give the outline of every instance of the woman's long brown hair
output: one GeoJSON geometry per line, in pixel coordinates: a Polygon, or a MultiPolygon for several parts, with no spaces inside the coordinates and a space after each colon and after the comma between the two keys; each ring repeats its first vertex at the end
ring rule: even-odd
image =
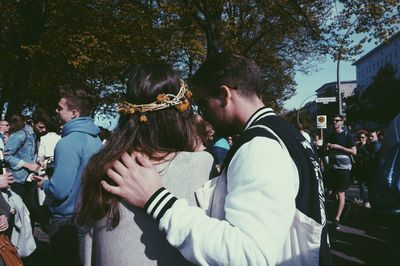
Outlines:
{"type": "MultiPolygon", "coordinates": [[[[104,172],[126,152],[130,153],[138,148],[152,159],[159,160],[173,152],[184,151],[195,151],[198,138],[194,116],[190,108],[181,113],[175,107],[147,113],[148,122],[144,123],[139,121],[140,114],[128,115],[121,115],[116,128],[102,150],[91,158],[82,176],[81,198],[78,207],[77,219],[80,224],[90,227],[98,220],[107,216],[108,228],[114,228],[119,224],[120,214],[118,206],[120,199],[104,190],[100,184],[101,180],[113,183],[104,172]]],[[[153,102],[159,93],[168,93],[177,94],[180,87],[178,73],[166,64],[147,64],[136,67],[130,76],[127,87],[126,101],[136,104],[144,104],[153,102]]]]}

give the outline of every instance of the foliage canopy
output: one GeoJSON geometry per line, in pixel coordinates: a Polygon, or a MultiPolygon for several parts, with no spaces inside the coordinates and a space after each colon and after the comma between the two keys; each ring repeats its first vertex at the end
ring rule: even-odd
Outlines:
{"type": "Polygon", "coordinates": [[[359,95],[355,95],[347,99],[346,102],[348,108],[347,112],[349,120],[356,122],[374,121],[379,123],[386,124],[392,120],[400,111],[400,107],[397,100],[400,98],[400,80],[395,80],[395,72],[394,67],[390,64],[385,65],[387,66],[382,67],[374,78],[372,84],[368,87],[359,95]]]}
{"type": "Polygon", "coordinates": [[[298,71],[308,72],[326,54],[342,59],[359,53],[363,43],[371,41],[373,37],[380,41],[386,39],[397,30],[399,22],[399,0],[374,1],[333,0],[278,0],[184,0],[180,1],[162,0],[116,0],[112,1],[100,0],[17,0],[0,2],[0,80],[1,96],[0,107],[9,102],[8,115],[18,113],[24,108],[39,104],[51,111],[57,99],[57,86],[66,84],[87,89],[98,95],[100,103],[99,112],[109,112],[123,91],[127,74],[133,65],[145,62],[162,60],[172,64],[181,70],[183,77],[190,78],[207,55],[223,50],[241,54],[255,60],[265,72],[265,102],[271,106],[279,109],[287,99],[295,94],[294,74],[298,71]],[[372,37],[353,42],[350,37],[354,34],[364,34],[372,37]]]}

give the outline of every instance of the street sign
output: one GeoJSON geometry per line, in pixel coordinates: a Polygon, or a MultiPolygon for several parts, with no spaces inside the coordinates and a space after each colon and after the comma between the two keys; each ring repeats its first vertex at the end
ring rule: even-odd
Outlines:
{"type": "Polygon", "coordinates": [[[319,103],[323,103],[336,102],[336,97],[317,97],[315,101],[315,102],[319,103]]]}
{"type": "Polygon", "coordinates": [[[326,129],[327,127],[327,116],[325,115],[318,115],[317,118],[317,128],[320,129],[326,129]]]}

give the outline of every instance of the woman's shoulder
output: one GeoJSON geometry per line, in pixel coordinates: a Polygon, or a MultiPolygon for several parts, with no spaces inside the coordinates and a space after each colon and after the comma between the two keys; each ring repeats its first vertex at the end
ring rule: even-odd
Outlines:
{"type": "Polygon", "coordinates": [[[203,152],[179,152],[175,157],[160,173],[163,185],[177,196],[187,198],[192,204],[194,201],[193,192],[199,188],[209,179],[213,165],[213,157],[207,152],[201,151],[203,152]]]}
{"type": "Polygon", "coordinates": [[[213,157],[211,153],[207,151],[203,150],[205,151],[188,152],[184,151],[178,153],[175,159],[178,160],[193,160],[198,162],[196,163],[202,163],[200,162],[206,163],[213,162],[213,157]]]}

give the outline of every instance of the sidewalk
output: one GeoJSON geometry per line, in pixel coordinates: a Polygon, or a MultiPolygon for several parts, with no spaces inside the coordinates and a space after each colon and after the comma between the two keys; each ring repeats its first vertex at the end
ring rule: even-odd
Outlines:
{"type": "Polygon", "coordinates": [[[332,219],[336,210],[334,201],[327,199],[327,210],[328,224],[334,265],[342,266],[355,265],[390,265],[391,259],[391,234],[389,227],[391,220],[386,214],[375,211],[372,209],[362,207],[353,203],[354,198],[358,198],[358,187],[355,185],[350,187],[346,194],[346,204],[344,213],[341,222],[341,229],[335,230],[332,219]]]}

